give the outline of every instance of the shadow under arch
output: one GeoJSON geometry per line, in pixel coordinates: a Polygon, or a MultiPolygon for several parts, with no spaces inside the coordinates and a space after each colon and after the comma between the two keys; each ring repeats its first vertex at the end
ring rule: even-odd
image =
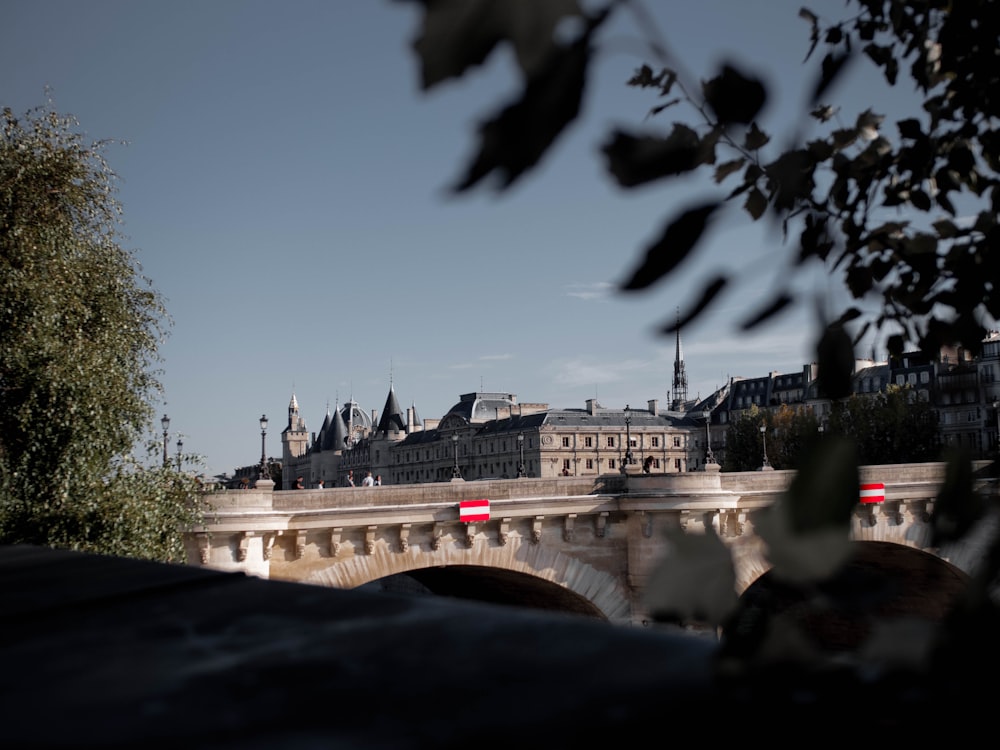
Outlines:
{"type": "Polygon", "coordinates": [[[456,565],[452,566],[416,569],[366,584],[359,588],[380,590],[396,593],[433,595],[584,616],[606,620],[604,614],[588,599],[559,584],[525,573],[476,565],[456,565]]]}
{"type": "Polygon", "coordinates": [[[869,541],[853,541],[851,559],[830,579],[804,586],[783,581],[768,570],[741,594],[736,623],[760,620],[762,616],[780,616],[793,623],[823,650],[835,652],[853,651],[863,644],[877,623],[895,618],[915,618],[938,624],[945,617],[969,582],[968,574],[933,553],[891,542],[869,541]]]}
{"type": "Polygon", "coordinates": [[[617,623],[630,623],[632,614],[632,605],[628,593],[614,577],[572,557],[539,544],[515,545],[471,549],[445,545],[439,550],[417,550],[411,547],[408,554],[392,553],[380,546],[372,554],[351,556],[311,573],[303,582],[345,589],[360,588],[377,581],[390,581],[386,588],[406,589],[414,593],[422,588],[428,593],[584,615],[617,623]],[[410,585],[401,575],[417,583],[416,587],[410,585]]]}

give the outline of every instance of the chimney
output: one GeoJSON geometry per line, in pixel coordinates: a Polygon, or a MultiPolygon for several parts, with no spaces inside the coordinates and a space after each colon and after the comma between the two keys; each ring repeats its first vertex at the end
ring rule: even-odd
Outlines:
{"type": "Polygon", "coordinates": [[[651,399],[647,401],[648,405],[648,409],[649,413],[653,416],[658,416],[658,399],[651,399]]]}
{"type": "Polygon", "coordinates": [[[598,403],[596,398],[591,399],[587,399],[586,404],[586,409],[588,414],[592,416],[596,414],[598,403]]]}

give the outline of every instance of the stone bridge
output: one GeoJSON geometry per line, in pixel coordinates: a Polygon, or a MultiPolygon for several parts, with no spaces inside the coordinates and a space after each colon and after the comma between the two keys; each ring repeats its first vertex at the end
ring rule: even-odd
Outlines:
{"type": "MultiPolygon", "coordinates": [[[[211,496],[215,508],[206,525],[187,536],[188,561],[215,569],[338,588],[378,587],[414,590],[586,614],[620,623],[640,624],[648,620],[640,601],[645,582],[664,551],[668,525],[701,534],[710,525],[731,550],[740,595],[769,570],[761,539],[754,533],[752,511],[770,505],[789,485],[793,471],[607,475],[596,478],[518,479],[273,492],[267,481],[255,490],[221,492],[211,496]],[[467,522],[460,519],[461,501],[489,499],[489,520],[467,522]]],[[[852,538],[866,550],[866,560],[885,569],[891,560],[922,560],[920,565],[892,563],[897,571],[926,569],[929,556],[942,571],[936,580],[963,580],[981,556],[981,541],[946,549],[930,548],[929,516],[945,471],[942,463],[861,467],[861,482],[885,485],[884,501],[857,505],[852,521],[852,538]]],[[[914,584],[926,588],[929,580],[924,573],[914,584]]]]}

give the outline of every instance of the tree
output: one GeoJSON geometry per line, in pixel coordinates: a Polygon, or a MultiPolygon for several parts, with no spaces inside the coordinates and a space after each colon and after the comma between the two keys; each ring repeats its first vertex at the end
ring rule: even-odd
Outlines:
{"type": "Polygon", "coordinates": [[[17,118],[9,108],[2,110],[3,137],[0,143],[0,510],[0,542],[36,544],[164,560],[183,560],[180,530],[200,517],[195,481],[163,467],[145,469],[130,456],[134,446],[150,429],[153,410],[149,400],[161,388],[152,370],[167,317],[160,299],[130,253],[119,245],[118,226],[122,210],[114,198],[115,177],[102,155],[109,142],[85,143],[74,119],[55,113],[48,104],[17,118]]]}
{"type": "Polygon", "coordinates": [[[866,465],[931,461],[940,459],[937,413],[927,401],[916,397],[912,388],[890,385],[884,393],[864,395],[854,395],[843,401],[834,403],[829,420],[829,429],[853,440],[857,446],[859,461],[866,465]]]}

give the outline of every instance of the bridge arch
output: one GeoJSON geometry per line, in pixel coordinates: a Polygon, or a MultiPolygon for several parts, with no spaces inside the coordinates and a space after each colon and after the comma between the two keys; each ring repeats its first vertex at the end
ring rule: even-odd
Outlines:
{"type": "Polygon", "coordinates": [[[744,611],[754,609],[781,616],[794,623],[824,649],[837,651],[854,650],[871,634],[876,623],[898,618],[915,618],[930,622],[940,622],[952,608],[969,582],[969,575],[957,566],[929,551],[886,541],[853,541],[851,558],[835,576],[812,587],[799,587],[783,582],[767,571],[741,592],[740,606],[744,611]]]}
{"type": "MultiPolygon", "coordinates": [[[[632,607],[630,596],[614,576],[544,544],[522,543],[513,538],[505,545],[492,546],[480,539],[469,549],[454,545],[442,545],[438,550],[410,548],[406,553],[391,552],[386,545],[378,544],[371,554],[349,556],[312,571],[302,582],[332,587],[351,589],[396,575],[418,573],[413,577],[428,579],[420,571],[436,569],[462,576],[475,571],[483,581],[488,572],[494,577],[493,585],[517,586],[519,578],[525,588],[544,593],[547,584],[574,595],[558,597],[563,604],[559,609],[601,617],[611,622],[626,623],[631,621],[632,607]],[[497,579],[497,571],[503,571],[508,574],[497,579]]],[[[548,588],[549,592],[556,595],[555,588],[548,588]]]]}

